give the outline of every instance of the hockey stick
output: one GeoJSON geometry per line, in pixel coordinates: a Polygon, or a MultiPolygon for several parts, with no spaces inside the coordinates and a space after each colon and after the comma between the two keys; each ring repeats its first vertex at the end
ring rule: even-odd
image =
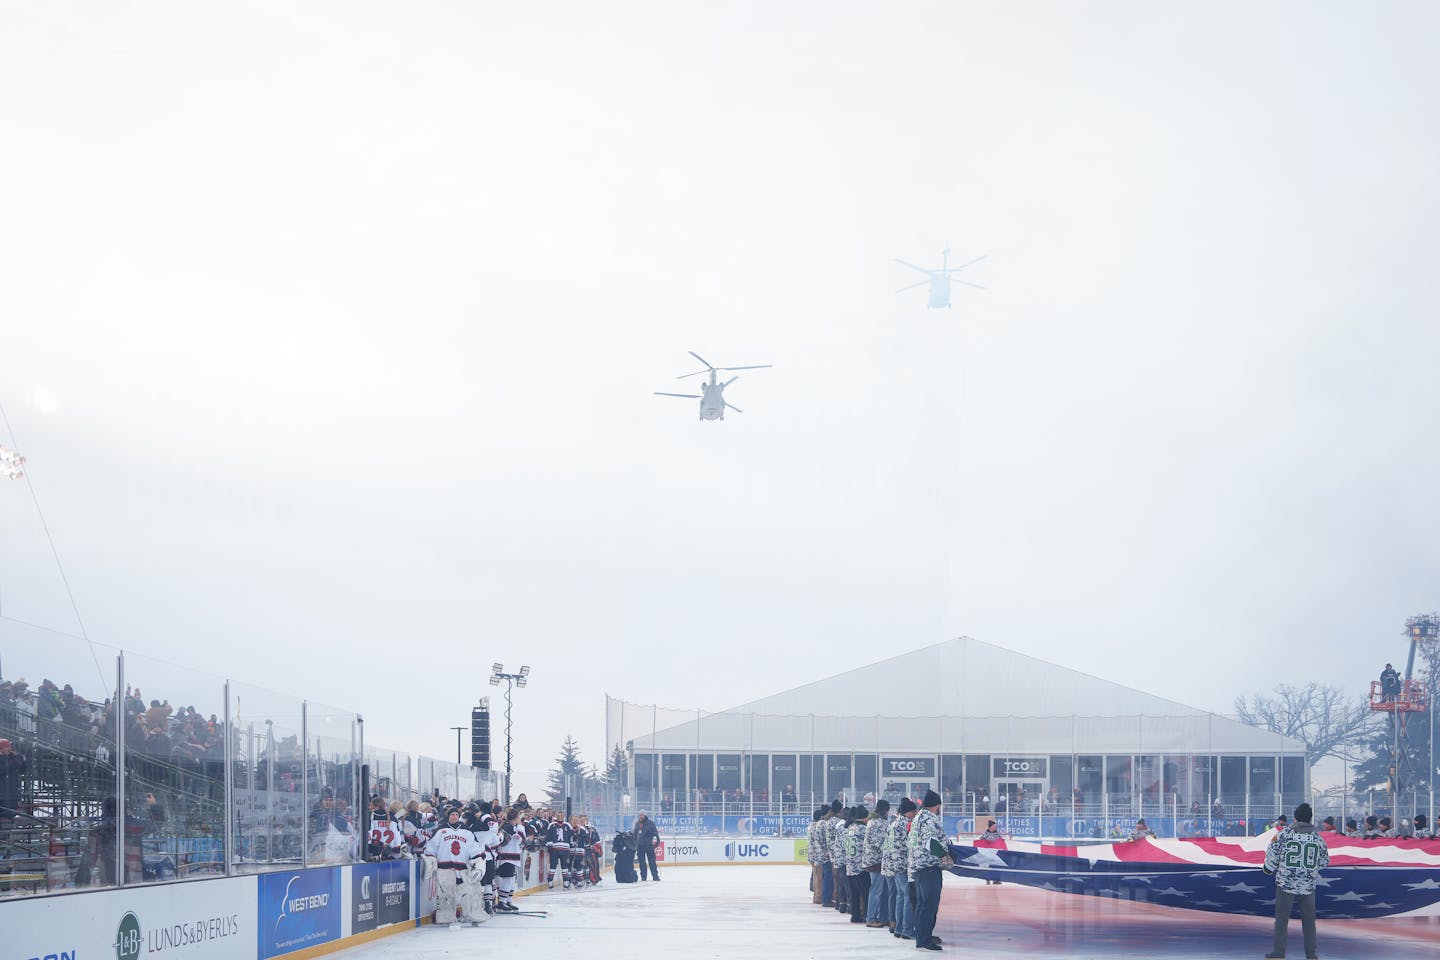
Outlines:
{"type": "Polygon", "coordinates": [[[496,916],[518,916],[541,917],[548,917],[548,911],[497,911],[496,916]]]}

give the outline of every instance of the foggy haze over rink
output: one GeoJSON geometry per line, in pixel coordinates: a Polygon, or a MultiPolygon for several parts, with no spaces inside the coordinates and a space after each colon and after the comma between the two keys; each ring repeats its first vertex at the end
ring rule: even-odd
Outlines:
{"type": "MultiPolygon", "coordinates": [[[[515,694],[516,772],[547,769],[567,731],[603,766],[601,695],[719,710],[962,633],[1204,709],[1229,712],[1235,695],[1306,679],[1352,685],[1403,654],[1402,620],[1437,605],[1437,496],[1434,225],[1440,218],[1436,7],[1422,4],[1161,7],[1139,4],[788,5],[550,4],[506,10],[445,5],[5,4],[0,45],[0,113],[13,148],[0,155],[0,393],[92,639],[361,711],[385,744],[445,758],[494,661],[534,665],[531,687],[515,694]],[[773,363],[728,390],[743,414],[698,424],[691,402],[665,399],[688,349],[717,363],[773,363]],[[954,262],[985,254],[947,310],[931,310],[896,257],[931,266],[948,244],[954,262]]],[[[0,486],[0,609],[6,617],[78,632],[35,510],[21,484],[0,486]]]]}
{"type": "MultiPolygon", "coordinates": [[[[749,955],[791,960],[814,957],[865,958],[915,956],[913,943],[896,939],[887,931],[854,926],[834,910],[810,904],[805,866],[666,866],[660,884],[617,885],[609,878],[597,889],[577,894],[545,894],[516,901],[523,910],[548,909],[549,918],[497,917],[479,929],[446,930],[429,926],[344,952],[347,960],[382,960],[528,951],[575,950],[594,960],[662,955],[673,960],[749,955]]],[[[1141,903],[1077,898],[1007,885],[999,887],[946,875],[937,931],[944,940],[944,956],[1034,955],[1101,960],[1116,958],[1209,958],[1217,956],[1259,956],[1269,941],[1270,919],[1214,915],[1141,903]]],[[[1433,917],[1379,921],[1337,921],[1320,924],[1321,956],[1345,960],[1419,960],[1433,956],[1433,917]]]]}

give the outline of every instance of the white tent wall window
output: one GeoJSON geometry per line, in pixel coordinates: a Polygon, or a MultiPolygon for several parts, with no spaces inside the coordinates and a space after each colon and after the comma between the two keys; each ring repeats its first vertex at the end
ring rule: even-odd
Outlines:
{"type": "Polygon", "coordinates": [[[848,802],[919,795],[929,788],[941,794],[948,815],[970,820],[993,816],[1026,833],[1109,834],[1142,816],[1161,819],[1169,832],[1196,835],[1240,832],[1256,818],[1272,818],[1310,796],[1304,744],[1211,713],[969,638],[960,638],[920,649],[717,713],[636,706],[613,700],[606,705],[609,749],[619,746],[629,757],[627,788],[637,804],[700,817],[780,816],[806,812],[839,796],[848,802]],[[866,715],[836,716],[837,705],[865,704],[866,715]]]}

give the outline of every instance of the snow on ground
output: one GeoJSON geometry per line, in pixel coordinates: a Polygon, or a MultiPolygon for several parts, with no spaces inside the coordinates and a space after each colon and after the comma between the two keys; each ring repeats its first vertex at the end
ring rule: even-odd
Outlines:
{"type": "MultiPolygon", "coordinates": [[[[548,892],[517,899],[520,908],[550,910],[549,917],[498,916],[478,928],[422,928],[345,951],[344,960],[435,960],[489,956],[572,956],[588,960],[634,960],[647,957],[764,960],[912,958],[927,954],[883,931],[853,924],[833,910],[812,905],[807,889],[808,867],[783,865],[663,866],[663,881],[619,886],[610,877],[597,889],[578,893],[548,892]]],[[[1270,920],[1252,917],[1232,917],[1156,906],[1065,895],[1011,885],[994,886],[948,876],[937,930],[947,943],[943,955],[971,958],[1032,955],[1083,958],[1259,957],[1269,950],[1270,920]]],[[[1440,917],[1415,920],[1339,921],[1320,924],[1320,955],[1330,960],[1433,960],[1440,955],[1440,917]]],[[[1291,956],[1303,956],[1298,922],[1291,929],[1291,956]]]]}

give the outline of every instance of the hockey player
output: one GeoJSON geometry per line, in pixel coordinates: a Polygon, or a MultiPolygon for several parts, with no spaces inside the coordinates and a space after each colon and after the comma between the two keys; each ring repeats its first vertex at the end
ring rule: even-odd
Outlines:
{"type": "Polygon", "coordinates": [[[597,885],[601,882],[600,869],[600,858],[603,851],[603,847],[599,833],[590,823],[588,815],[581,815],[579,819],[577,842],[582,858],[582,880],[585,885],[597,885]]]}
{"type": "Polygon", "coordinates": [[[445,825],[436,830],[427,843],[424,851],[426,874],[435,876],[436,892],[436,908],[434,918],[435,924],[453,927],[457,921],[457,912],[467,922],[474,925],[489,917],[477,903],[478,884],[466,884],[467,875],[472,875],[472,863],[483,858],[483,851],[471,832],[462,828],[459,808],[450,808],[445,825]]]}
{"type": "MultiPolygon", "coordinates": [[[[371,859],[397,859],[404,856],[404,836],[401,828],[384,804],[382,798],[376,797],[372,803],[372,809],[367,851],[371,859]]],[[[398,801],[394,806],[399,807],[398,801]]]]}
{"type": "Polygon", "coordinates": [[[570,884],[569,862],[573,845],[573,830],[560,814],[556,814],[546,829],[544,841],[549,858],[547,886],[553,889],[558,874],[564,889],[568,889],[570,884]]]}
{"type": "Polygon", "coordinates": [[[497,851],[497,876],[498,900],[495,910],[506,913],[519,911],[512,903],[513,894],[518,884],[518,877],[521,867],[525,837],[524,829],[519,820],[520,811],[512,808],[505,815],[498,829],[500,841],[497,851]]]}
{"type": "Polygon", "coordinates": [[[497,873],[497,858],[501,840],[498,820],[490,813],[491,805],[487,803],[477,812],[472,825],[472,831],[482,850],[483,865],[480,869],[479,881],[482,898],[482,905],[487,915],[494,915],[496,907],[495,884],[497,873]]]}

